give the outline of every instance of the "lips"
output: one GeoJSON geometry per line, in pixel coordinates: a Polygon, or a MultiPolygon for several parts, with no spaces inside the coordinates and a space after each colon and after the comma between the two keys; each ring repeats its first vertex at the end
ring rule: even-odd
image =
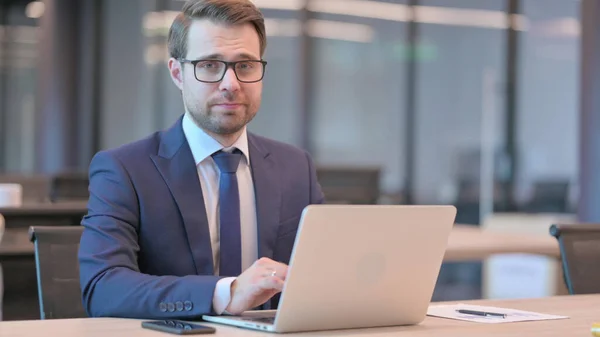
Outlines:
{"type": "Polygon", "coordinates": [[[235,108],[243,105],[242,103],[234,102],[218,102],[220,103],[215,103],[211,105],[213,106],[227,108],[235,108]]]}
{"type": "Polygon", "coordinates": [[[237,103],[220,103],[218,104],[214,104],[214,106],[233,107],[240,106],[243,104],[237,103]]]}

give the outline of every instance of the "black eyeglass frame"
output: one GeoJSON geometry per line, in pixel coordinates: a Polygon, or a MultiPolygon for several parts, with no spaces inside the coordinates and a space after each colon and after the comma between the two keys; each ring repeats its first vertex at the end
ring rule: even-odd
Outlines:
{"type": "Polygon", "coordinates": [[[197,81],[205,83],[217,83],[223,80],[224,76],[230,68],[233,69],[235,75],[238,81],[242,83],[254,83],[262,81],[264,77],[266,71],[266,67],[268,62],[264,60],[243,60],[230,62],[221,60],[212,59],[208,59],[190,60],[181,58],[177,60],[181,63],[189,63],[193,65],[194,71],[194,76],[197,81]],[[217,62],[225,64],[225,69],[221,75],[220,79],[213,81],[208,81],[200,80],[197,75],[196,70],[196,65],[201,62],[217,62]],[[262,73],[259,80],[251,81],[245,81],[240,79],[237,72],[236,67],[237,63],[243,63],[245,62],[254,62],[262,64],[262,73]]]}

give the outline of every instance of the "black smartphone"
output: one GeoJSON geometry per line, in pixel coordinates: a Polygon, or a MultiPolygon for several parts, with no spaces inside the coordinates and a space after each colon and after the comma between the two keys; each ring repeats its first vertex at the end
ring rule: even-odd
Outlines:
{"type": "Polygon", "coordinates": [[[155,330],[169,333],[181,335],[204,334],[211,334],[215,333],[216,329],[208,326],[176,320],[160,320],[156,321],[145,321],[141,323],[143,328],[155,330]]]}

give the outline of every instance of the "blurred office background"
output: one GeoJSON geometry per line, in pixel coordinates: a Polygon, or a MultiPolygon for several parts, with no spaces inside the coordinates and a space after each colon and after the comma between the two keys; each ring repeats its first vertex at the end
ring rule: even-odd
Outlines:
{"type": "MultiPolygon", "coordinates": [[[[578,168],[579,48],[579,0],[428,0],[412,1],[330,0],[255,0],[266,15],[269,39],[265,58],[268,62],[262,109],[251,125],[251,131],[308,149],[320,166],[348,168],[372,168],[379,172],[377,194],[379,201],[397,203],[452,203],[465,206],[459,216],[466,222],[478,223],[480,201],[500,209],[525,209],[535,203],[537,189],[554,189],[556,200],[534,206],[560,212],[572,210],[575,200],[578,168]]],[[[54,173],[66,170],[85,170],[93,152],[127,143],[173,124],[183,110],[180,95],[168,77],[166,39],[170,23],[183,2],[172,0],[72,0],[50,1],[2,0],[0,10],[0,136],[0,171],[6,173],[54,173]]]]}
{"type": "MultiPolygon", "coordinates": [[[[580,99],[580,0],[254,0],[265,14],[268,33],[267,62],[262,108],[249,130],[309,150],[319,169],[319,177],[331,203],[452,204],[458,207],[457,223],[479,225],[491,214],[500,212],[570,214],[575,212],[579,179],[580,99]]],[[[169,25],[184,2],[175,0],[0,0],[0,174],[52,176],[66,172],[85,172],[93,153],[135,140],[172,125],[183,112],[180,94],[168,77],[166,44],[169,25]]],[[[444,299],[481,297],[481,263],[445,264],[436,298],[444,299]],[[468,287],[450,287],[459,280],[468,287]]]]}

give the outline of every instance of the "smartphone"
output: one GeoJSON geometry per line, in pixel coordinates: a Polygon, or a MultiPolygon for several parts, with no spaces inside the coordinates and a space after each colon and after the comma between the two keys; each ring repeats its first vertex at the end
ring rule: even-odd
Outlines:
{"type": "Polygon", "coordinates": [[[141,323],[143,328],[155,330],[179,335],[206,334],[211,334],[215,333],[216,329],[212,327],[175,320],[161,320],[157,321],[145,321],[141,323]]]}

